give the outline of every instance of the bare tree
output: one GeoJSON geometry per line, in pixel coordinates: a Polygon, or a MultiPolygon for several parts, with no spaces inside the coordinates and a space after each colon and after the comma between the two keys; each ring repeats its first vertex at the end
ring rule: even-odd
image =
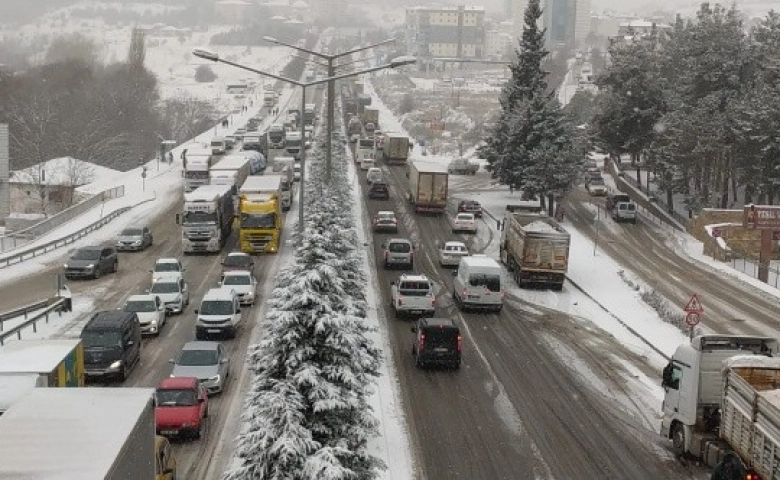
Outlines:
{"type": "Polygon", "coordinates": [[[94,165],[69,157],[65,157],[38,164],[16,172],[14,176],[17,183],[27,187],[31,197],[36,202],[38,211],[46,216],[56,213],[73,205],[75,200],[74,193],[76,187],[90,183],[94,178],[95,174],[94,165]]]}
{"type": "Polygon", "coordinates": [[[90,65],[96,65],[98,56],[97,48],[94,42],[80,33],[75,33],[70,35],[55,38],[47,51],[45,63],[50,64],[76,60],[80,60],[90,65]]]}
{"type": "Polygon", "coordinates": [[[211,103],[202,101],[190,96],[181,96],[177,98],[166,100],[162,111],[164,129],[167,137],[180,142],[184,141],[195,136],[201,132],[208,129],[216,121],[217,113],[211,103]]]}

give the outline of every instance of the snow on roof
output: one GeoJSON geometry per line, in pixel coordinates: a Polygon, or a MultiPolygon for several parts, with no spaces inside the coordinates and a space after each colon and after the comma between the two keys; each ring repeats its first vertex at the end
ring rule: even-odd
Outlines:
{"type": "Polygon", "coordinates": [[[234,170],[242,168],[249,163],[249,158],[244,155],[237,155],[228,155],[224,157],[211,167],[210,171],[225,170],[234,170]]]}
{"type": "Polygon", "coordinates": [[[551,225],[542,220],[536,220],[526,225],[522,228],[527,231],[544,232],[550,232],[555,233],[559,231],[551,225]]]}
{"type": "Polygon", "coordinates": [[[223,196],[229,193],[232,189],[232,185],[203,185],[191,192],[183,194],[185,202],[192,202],[205,201],[207,202],[216,200],[216,198],[223,196]]]}
{"type": "Polygon", "coordinates": [[[488,257],[484,255],[473,255],[462,258],[463,265],[469,265],[475,267],[496,267],[500,269],[500,267],[496,261],[492,258],[488,257]]]}
{"type": "Polygon", "coordinates": [[[278,15],[271,17],[271,20],[283,20],[287,19],[283,16],[278,15]]]}
{"type": "Polygon", "coordinates": [[[61,362],[64,357],[80,343],[80,339],[59,339],[55,340],[28,340],[10,343],[0,349],[0,373],[49,373],[61,362]]]}
{"type": "Polygon", "coordinates": [[[308,4],[304,1],[303,0],[299,0],[292,4],[293,8],[301,9],[305,9],[308,8],[308,4]]]}
{"type": "Polygon", "coordinates": [[[39,375],[27,373],[28,374],[5,374],[0,377],[0,412],[4,412],[13,404],[37,386],[39,375]]]}
{"type": "Polygon", "coordinates": [[[761,355],[737,355],[724,360],[722,371],[735,368],[753,368],[776,369],[780,370],[780,357],[769,357],[761,355]]]}
{"type": "Polygon", "coordinates": [[[80,186],[88,184],[99,178],[117,175],[119,171],[70,157],[60,157],[20,170],[12,172],[8,183],[49,185],[72,186],[80,186]]]}
{"type": "Polygon", "coordinates": [[[269,191],[271,190],[276,191],[281,188],[282,180],[282,175],[256,175],[254,176],[249,176],[239,189],[239,193],[251,193],[261,191],[269,191]]]}
{"type": "Polygon", "coordinates": [[[418,171],[430,172],[439,173],[448,173],[447,166],[440,163],[434,162],[417,160],[413,160],[412,163],[418,171]]]}
{"type": "MultiPolygon", "coordinates": [[[[141,388],[41,388],[32,390],[23,400],[15,403],[0,419],[0,478],[29,478],[48,479],[103,478],[109,473],[113,461],[120,453],[143,413],[151,405],[154,389],[141,388]]],[[[149,425],[149,442],[154,442],[154,425],[149,425]]]]}

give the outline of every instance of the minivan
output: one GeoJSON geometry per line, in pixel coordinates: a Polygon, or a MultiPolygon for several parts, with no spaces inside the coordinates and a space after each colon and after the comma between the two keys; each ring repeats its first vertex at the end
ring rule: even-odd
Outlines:
{"type": "Polygon", "coordinates": [[[87,377],[100,378],[114,377],[124,381],[139,361],[141,352],[141,327],[136,313],[118,310],[97,312],[92,316],[83,329],[80,336],[84,347],[84,355],[85,373],[87,377]]]}
{"type": "Polygon", "coordinates": [[[382,180],[382,175],[381,168],[373,167],[368,169],[366,176],[366,179],[369,185],[382,180]]]}
{"type": "Polygon", "coordinates": [[[462,353],[462,337],[458,328],[450,318],[420,318],[410,330],[415,334],[411,352],[414,357],[416,366],[421,368],[434,364],[447,366],[456,369],[460,368],[462,353]]]}
{"type": "Polygon", "coordinates": [[[211,335],[223,335],[234,339],[242,317],[238,294],[232,289],[224,287],[222,288],[213,288],[206,292],[203,298],[199,309],[195,310],[197,316],[196,329],[196,340],[204,340],[211,335]]]}
{"type": "Polygon", "coordinates": [[[462,312],[472,309],[481,310],[501,311],[505,294],[502,287],[501,272],[501,267],[495,260],[484,255],[474,255],[461,258],[457,271],[453,273],[454,279],[453,297],[456,304],[462,312]]]}

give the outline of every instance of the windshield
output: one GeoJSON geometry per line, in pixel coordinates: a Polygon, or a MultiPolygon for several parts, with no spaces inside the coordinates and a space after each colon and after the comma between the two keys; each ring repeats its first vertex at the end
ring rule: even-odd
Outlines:
{"type": "Polygon", "coordinates": [[[603,185],[605,184],[603,180],[604,179],[598,178],[593,178],[590,183],[593,185],[603,185]]]}
{"type": "Polygon", "coordinates": [[[251,264],[251,259],[249,256],[241,255],[230,255],[225,258],[223,265],[226,266],[230,266],[247,267],[251,264]]]}
{"type": "Polygon", "coordinates": [[[180,406],[194,406],[199,402],[194,391],[190,390],[158,389],[155,394],[155,401],[157,406],[169,407],[180,406]]]}
{"type": "Polygon", "coordinates": [[[223,285],[251,285],[250,277],[247,275],[226,275],[223,280],[223,285]]]}
{"type": "Polygon", "coordinates": [[[188,179],[198,180],[199,179],[208,179],[209,174],[208,171],[199,171],[187,170],[185,173],[185,178],[188,179]]]}
{"type": "Polygon", "coordinates": [[[501,288],[500,276],[496,275],[476,274],[472,274],[469,278],[469,285],[474,286],[484,286],[492,292],[499,292],[501,288]]]}
{"type": "Polygon", "coordinates": [[[142,230],[140,229],[126,229],[122,231],[120,235],[123,236],[141,236],[142,234],[142,230]]]}
{"type": "Polygon", "coordinates": [[[227,301],[209,300],[211,301],[204,301],[201,305],[200,314],[205,315],[231,315],[234,313],[233,308],[233,302],[227,301]]]}
{"type": "Polygon", "coordinates": [[[256,214],[247,214],[245,213],[241,215],[241,228],[274,228],[276,221],[276,213],[256,214]]]}
{"type": "Polygon", "coordinates": [[[108,348],[121,347],[121,338],[119,332],[115,331],[103,331],[83,330],[81,336],[81,338],[85,348],[95,347],[108,348]]]}
{"type": "Polygon", "coordinates": [[[71,257],[71,259],[76,260],[97,260],[100,256],[100,250],[77,250],[71,257]]]}
{"type": "Polygon", "coordinates": [[[298,139],[289,139],[288,137],[287,141],[287,145],[290,146],[300,146],[300,140],[298,139]]]}
{"type": "Polygon", "coordinates": [[[411,247],[408,243],[402,242],[395,242],[389,244],[388,249],[390,252],[397,253],[407,253],[411,251],[411,247]]]}
{"type": "Polygon", "coordinates": [[[168,262],[162,262],[160,263],[156,263],[155,267],[155,271],[158,272],[179,271],[180,269],[178,263],[168,262]]]}
{"type": "Polygon", "coordinates": [[[216,223],[216,213],[198,212],[184,212],[182,222],[185,225],[189,224],[193,224],[216,223]]]}
{"type": "Polygon", "coordinates": [[[217,354],[216,350],[183,350],[176,364],[183,366],[205,366],[217,364],[217,354]]]}
{"type": "Polygon", "coordinates": [[[410,281],[400,284],[399,290],[402,295],[411,296],[425,296],[429,293],[430,289],[430,285],[426,282],[419,282],[410,281]]]}
{"type": "Polygon", "coordinates": [[[178,283],[174,282],[157,282],[152,285],[150,292],[156,294],[175,293],[179,293],[179,287],[178,283]]]}
{"type": "Polygon", "coordinates": [[[123,310],[127,312],[137,312],[135,313],[144,312],[152,312],[156,310],[156,306],[154,301],[148,300],[144,300],[142,301],[128,301],[125,305],[123,310]]]}

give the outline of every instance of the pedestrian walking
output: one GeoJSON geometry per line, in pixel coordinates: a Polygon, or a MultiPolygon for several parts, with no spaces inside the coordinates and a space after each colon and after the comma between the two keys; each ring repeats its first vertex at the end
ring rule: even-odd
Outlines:
{"type": "Polygon", "coordinates": [[[172,152],[168,152],[168,156],[167,154],[168,159],[168,163],[171,164],[172,164],[173,160],[173,156],[172,152]]]}

